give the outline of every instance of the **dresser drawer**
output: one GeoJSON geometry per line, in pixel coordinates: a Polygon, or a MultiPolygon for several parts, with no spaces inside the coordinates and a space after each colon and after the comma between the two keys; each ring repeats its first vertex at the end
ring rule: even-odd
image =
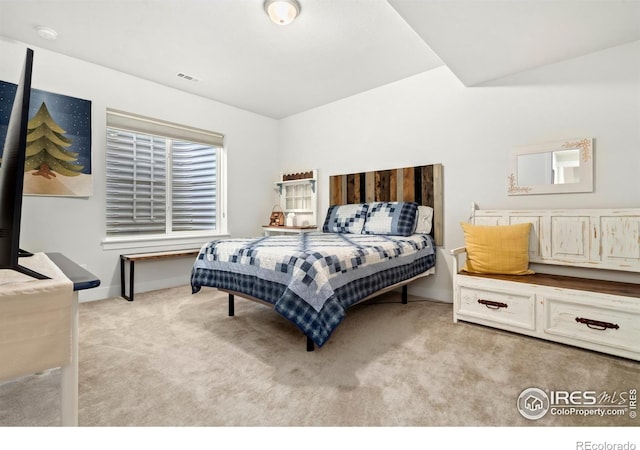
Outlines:
{"type": "Polygon", "coordinates": [[[567,338],[634,352],[640,354],[640,312],[633,308],[624,309],[624,302],[609,301],[601,298],[596,304],[584,301],[584,297],[577,301],[571,297],[553,296],[546,296],[543,300],[544,319],[543,320],[543,333],[567,338]]]}
{"type": "Polygon", "coordinates": [[[465,316],[481,319],[485,322],[491,322],[529,330],[535,330],[535,296],[531,293],[513,290],[498,287],[489,289],[462,285],[460,289],[460,298],[457,313],[463,321],[465,316]]]}

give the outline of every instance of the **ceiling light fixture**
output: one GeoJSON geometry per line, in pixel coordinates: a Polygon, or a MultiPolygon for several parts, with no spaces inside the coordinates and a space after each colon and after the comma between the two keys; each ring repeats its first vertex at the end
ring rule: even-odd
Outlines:
{"type": "Polygon", "coordinates": [[[300,5],[297,0],[265,0],[264,4],[264,8],[271,20],[278,25],[286,25],[291,23],[300,13],[300,5]]]}
{"type": "Polygon", "coordinates": [[[35,28],[39,36],[43,38],[44,39],[52,41],[56,40],[57,38],[58,33],[56,31],[51,28],[43,26],[37,26],[35,28]]]}

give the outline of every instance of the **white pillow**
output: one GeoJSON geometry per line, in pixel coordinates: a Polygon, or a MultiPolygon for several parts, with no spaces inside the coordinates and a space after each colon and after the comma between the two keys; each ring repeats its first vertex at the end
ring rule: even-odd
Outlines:
{"type": "Polygon", "coordinates": [[[415,233],[420,234],[427,234],[431,233],[432,228],[433,216],[433,208],[426,206],[418,206],[418,211],[417,222],[416,226],[415,233]]]}
{"type": "Polygon", "coordinates": [[[369,205],[365,203],[356,204],[333,205],[329,207],[323,227],[323,232],[328,233],[361,233],[364,225],[369,205]]]}
{"type": "Polygon", "coordinates": [[[386,235],[409,236],[415,233],[418,203],[414,202],[376,202],[370,203],[366,216],[366,220],[361,234],[381,234],[386,235]]]}

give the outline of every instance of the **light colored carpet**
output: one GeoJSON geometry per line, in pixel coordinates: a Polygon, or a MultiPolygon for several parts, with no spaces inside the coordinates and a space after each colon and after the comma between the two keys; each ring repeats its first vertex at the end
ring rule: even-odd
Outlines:
{"type": "MultiPolygon", "coordinates": [[[[211,288],[192,296],[189,285],[155,292],[137,294],[134,303],[118,298],[80,304],[79,422],[81,426],[390,426],[637,426],[640,422],[626,417],[547,416],[535,422],[522,417],[516,409],[516,400],[524,388],[537,387],[546,390],[587,390],[620,392],[639,387],[640,363],[474,325],[452,323],[452,305],[412,298],[407,306],[400,304],[399,293],[391,293],[349,310],[346,318],[323,348],[306,353],[306,339],[293,325],[266,306],[236,297],[236,317],[227,317],[227,296],[211,288]]],[[[59,419],[59,370],[54,370],[0,385],[0,426],[55,426],[59,419]]]]}

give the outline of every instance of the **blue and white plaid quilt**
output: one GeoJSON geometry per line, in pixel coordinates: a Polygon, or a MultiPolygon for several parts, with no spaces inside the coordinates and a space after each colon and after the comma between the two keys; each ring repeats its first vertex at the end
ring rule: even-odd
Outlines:
{"type": "Polygon", "coordinates": [[[203,286],[214,287],[246,294],[273,304],[277,312],[290,320],[318,345],[322,346],[342,320],[348,307],[381,289],[416,276],[430,269],[436,263],[433,241],[430,235],[417,234],[406,237],[395,236],[329,233],[318,232],[297,235],[215,240],[203,246],[193,266],[191,281],[193,294],[203,286]]]}

